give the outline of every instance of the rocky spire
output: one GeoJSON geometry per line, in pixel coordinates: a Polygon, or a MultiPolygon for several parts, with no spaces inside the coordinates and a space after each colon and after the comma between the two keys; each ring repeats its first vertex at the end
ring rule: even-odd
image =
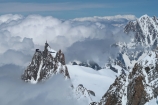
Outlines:
{"type": "Polygon", "coordinates": [[[46,42],[44,47],[44,51],[41,51],[38,49],[37,48],[31,62],[27,68],[22,76],[22,80],[27,81],[31,81],[33,83],[37,83],[39,81],[44,80],[48,78],[53,74],[55,74],[59,73],[63,74],[65,78],[70,78],[69,74],[68,69],[65,64],[65,60],[64,55],[60,49],[57,53],[51,51],[53,50],[49,47],[49,45],[46,40],[46,42]],[[54,54],[52,56],[52,53],[56,53],[54,54]],[[53,56],[54,55],[56,56],[53,56]]]}

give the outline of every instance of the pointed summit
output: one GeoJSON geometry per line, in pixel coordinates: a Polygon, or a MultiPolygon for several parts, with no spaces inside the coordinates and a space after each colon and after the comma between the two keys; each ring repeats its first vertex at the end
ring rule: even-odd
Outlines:
{"type": "Polygon", "coordinates": [[[124,32],[128,34],[130,32],[134,32],[135,36],[134,41],[136,43],[144,46],[149,47],[157,45],[158,39],[158,22],[156,17],[152,18],[154,17],[149,17],[148,15],[144,15],[142,16],[138,19],[135,21],[130,21],[126,26],[125,25],[124,32]]]}
{"type": "Polygon", "coordinates": [[[46,41],[43,53],[44,59],[48,54],[48,49],[46,48],[50,45],[46,42],[48,41],[46,41]]]}
{"type": "Polygon", "coordinates": [[[41,51],[38,49],[37,48],[31,62],[27,68],[22,76],[22,80],[26,81],[30,81],[32,83],[37,83],[39,81],[44,80],[48,78],[53,74],[57,74],[58,73],[63,74],[65,78],[70,78],[69,74],[68,69],[65,64],[65,59],[64,55],[61,51],[60,49],[56,54],[50,47],[48,47],[49,45],[46,40],[46,42],[44,47],[44,51],[41,51]]]}

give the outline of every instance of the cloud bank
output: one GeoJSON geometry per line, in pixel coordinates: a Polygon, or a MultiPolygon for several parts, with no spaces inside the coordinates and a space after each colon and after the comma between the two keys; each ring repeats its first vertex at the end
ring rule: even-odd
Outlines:
{"type": "Polygon", "coordinates": [[[120,21],[121,19],[134,20],[136,19],[136,16],[132,15],[118,15],[114,16],[108,16],[100,17],[98,16],[90,17],[76,18],[72,20],[77,21],[91,21],[95,22],[100,21],[111,20],[120,21]]]}
{"type": "Polygon", "coordinates": [[[44,82],[39,83],[35,85],[34,85],[27,83],[24,82],[20,79],[21,75],[22,68],[18,66],[12,65],[7,65],[0,67],[0,85],[1,83],[0,90],[0,104],[3,105],[46,105],[78,105],[82,104],[83,105],[88,104],[88,103],[84,101],[84,103],[79,103],[73,96],[74,93],[73,92],[70,86],[71,86],[71,82],[68,80],[66,81],[62,75],[55,75],[51,78],[44,82]]]}
{"type": "Polygon", "coordinates": [[[72,91],[69,87],[71,83],[70,81],[65,81],[61,76],[57,75],[45,82],[34,85],[24,83],[20,78],[26,67],[30,61],[36,48],[43,49],[46,39],[50,45],[53,49],[57,50],[61,49],[65,53],[66,61],[67,63],[74,60],[86,61],[87,60],[92,60],[100,64],[100,65],[104,65],[108,60],[109,56],[116,57],[119,50],[115,47],[110,47],[111,45],[121,41],[127,42],[131,39],[123,33],[123,28],[126,23],[130,20],[134,19],[136,17],[132,15],[122,16],[120,15],[112,17],[100,17],[80,18],[68,20],[62,20],[49,16],[31,15],[27,16],[8,14],[6,15],[1,15],[0,18],[0,79],[0,84],[4,84],[0,86],[0,104],[5,105],[25,105],[36,104],[41,105],[45,104],[50,105],[50,104],[59,105],[67,104],[68,105],[78,105],[82,104],[77,102],[72,95],[72,91]]]}
{"type": "Polygon", "coordinates": [[[123,28],[126,23],[130,20],[137,18],[133,15],[122,15],[103,17],[96,17],[98,16],[93,17],[79,18],[68,20],[62,20],[49,16],[31,15],[27,16],[8,14],[6,15],[0,15],[0,50],[1,48],[0,55],[0,64],[2,65],[7,64],[11,64],[10,63],[22,66],[26,66],[30,60],[33,54],[35,49],[38,48],[43,49],[44,42],[47,40],[51,47],[56,50],[62,49],[62,50],[66,55],[67,62],[74,60],[83,60],[90,59],[95,60],[99,63],[105,63],[107,59],[110,55],[108,54],[111,53],[117,55],[115,50],[115,54],[111,52],[113,52],[109,46],[120,41],[128,41],[129,39],[123,32],[123,28]],[[126,37],[126,40],[123,39],[126,37]]]}

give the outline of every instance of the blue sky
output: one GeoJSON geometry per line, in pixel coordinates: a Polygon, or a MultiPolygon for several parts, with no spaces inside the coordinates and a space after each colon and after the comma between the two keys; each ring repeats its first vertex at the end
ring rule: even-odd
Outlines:
{"type": "Polygon", "coordinates": [[[136,16],[139,17],[142,15],[147,14],[150,16],[158,16],[158,11],[157,13],[158,7],[158,1],[156,0],[110,0],[79,0],[81,1],[73,0],[48,0],[0,0],[0,15],[5,14],[11,13],[12,14],[20,14],[24,15],[37,14],[47,16],[47,15],[63,19],[69,19],[81,17],[101,16],[105,16],[122,15],[131,14],[136,16]]]}

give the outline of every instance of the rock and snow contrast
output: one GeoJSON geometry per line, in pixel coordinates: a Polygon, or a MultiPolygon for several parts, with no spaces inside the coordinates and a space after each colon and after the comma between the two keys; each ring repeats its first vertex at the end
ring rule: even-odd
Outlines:
{"type": "MultiPolygon", "coordinates": [[[[105,66],[100,66],[99,64],[92,60],[87,59],[86,62],[75,59],[68,61],[72,63],[66,63],[65,56],[65,52],[62,50],[57,51],[53,50],[47,42],[45,43],[44,50],[36,49],[32,57],[31,61],[28,65],[23,67],[17,66],[13,68],[15,65],[11,64],[4,66],[0,67],[1,70],[0,75],[0,84],[4,84],[0,86],[0,104],[5,105],[30,105],[35,104],[42,105],[46,104],[47,105],[156,105],[158,93],[158,48],[157,44],[158,38],[158,19],[155,17],[151,17],[144,15],[139,18],[135,20],[130,20],[126,25],[122,24],[114,25],[114,28],[118,26],[125,32],[127,36],[132,35],[130,42],[120,41],[116,43],[113,43],[108,47],[113,48],[118,48],[117,56],[112,57],[112,54],[108,56],[109,58],[107,62],[103,62],[105,66]],[[8,93],[7,100],[4,96],[8,93]]],[[[83,22],[88,20],[87,19],[81,20],[82,19],[77,19],[73,21],[83,22]]],[[[37,49],[42,47],[36,46],[37,49]]],[[[95,22],[95,20],[90,19],[90,20],[95,22]]],[[[72,56],[74,52],[70,54],[72,56]]],[[[85,50],[83,50],[82,55],[85,50]]]]}
{"type": "MultiPolygon", "coordinates": [[[[70,75],[71,79],[73,85],[75,90],[77,89],[79,84],[83,85],[83,87],[94,92],[95,94],[95,96],[92,95],[90,100],[89,98],[90,98],[88,95],[88,101],[91,102],[95,101],[99,101],[104,94],[106,90],[108,90],[109,87],[111,83],[113,83],[116,77],[117,73],[116,73],[109,69],[102,69],[98,71],[95,70],[91,68],[87,67],[80,66],[76,65],[67,65],[70,75]]],[[[82,97],[77,95],[79,99],[79,97],[82,97]]],[[[87,97],[86,95],[85,97],[87,97]]]]}
{"type": "MultiPolygon", "coordinates": [[[[135,47],[139,45],[140,45],[146,50],[142,50],[141,56],[140,54],[136,59],[130,59],[131,55],[130,56],[127,52],[131,49],[127,47],[122,54],[122,58],[126,67],[126,69],[130,72],[126,72],[126,74],[120,74],[115,80],[113,84],[109,87],[108,91],[104,94],[99,102],[93,102],[89,105],[156,105],[158,93],[157,78],[158,80],[158,56],[157,37],[158,33],[157,29],[157,21],[158,19],[156,17],[152,17],[152,18],[146,15],[145,15],[134,21],[132,21],[127,24],[125,28],[125,32],[129,33],[127,32],[133,31],[135,35],[134,41],[135,43],[135,47]]],[[[121,45],[121,49],[122,51],[122,47],[121,45]]]]}
{"type": "Polygon", "coordinates": [[[54,79],[54,75],[56,75],[56,77],[61,74],[63,75],[65,82],[70,82],[69,87],[71,88],[72,94],[69,96],[74,96],[75,99],[82,103],[83,102],[85,101],[88,104],[95,101],[99,101],[102,96],[106,90],[108,90],[109,87],[111,83],[113,83],[115,79],[118,74],[110,69],[101,69],[97,71],[90,67],[86,67],[78,65],[65,65],[65,60],[64,55],[60,50],[57,52],[51,48],[47,42],[45,44],[44,51],[41,51],[38,49],[37,48],[31,62],[27,68],[22,76],[22,80],[35,84],[41,81],[42,82],[46,81],[50,79],[54,79]]]}
{"type": "Polygon", "coordinates": [[[135,32],[135,39],[134,39],[136,43],[139,43],[148,47],[152,46],[156,47],[157,46],[158,32],[158,20],[155,16],[153,17],[149,17],[148,15],[144,15],[142,16],[138,19],[135,21],[130,21],[126,26],[124,31],[127,33],[131,32],[131,31],[135,32]]]}
{"type": "Polygon", "coordinates": [[[131,69],[127,75],[122,74],[118,77],[116,78],[114,83],[113,83],[105,94],[100,101],[100,102],[94,104],[92,102],[91,105],[146,105],[151,105],[150,102],[150,100],[156,98],[158,95],[158,88],[157,84],[158,74],[158,67],[157,69],[158,63],[158,51],[157,49],[154,51],[150,51],[145,58],[142,59],[134,65],[133,69],[131,69]]]}
{"type": "Polygon", "coordinates": [[[31,62],[27,68],[22,76],[22,79],[25,81],[30,81],[32,83],[36,83],[41,80],[44,80],[50,77],[51,75],[59,73],[63,74],[65,78],[70,78],[68,70],[66,65],[65,64],[65,60],[64,55],[61,51],[60,49],[58,52],[57,52],[51,49],[47,42],[46,41],[44,51],[41,51],[38,49],[37,48],[31,62]]]}

